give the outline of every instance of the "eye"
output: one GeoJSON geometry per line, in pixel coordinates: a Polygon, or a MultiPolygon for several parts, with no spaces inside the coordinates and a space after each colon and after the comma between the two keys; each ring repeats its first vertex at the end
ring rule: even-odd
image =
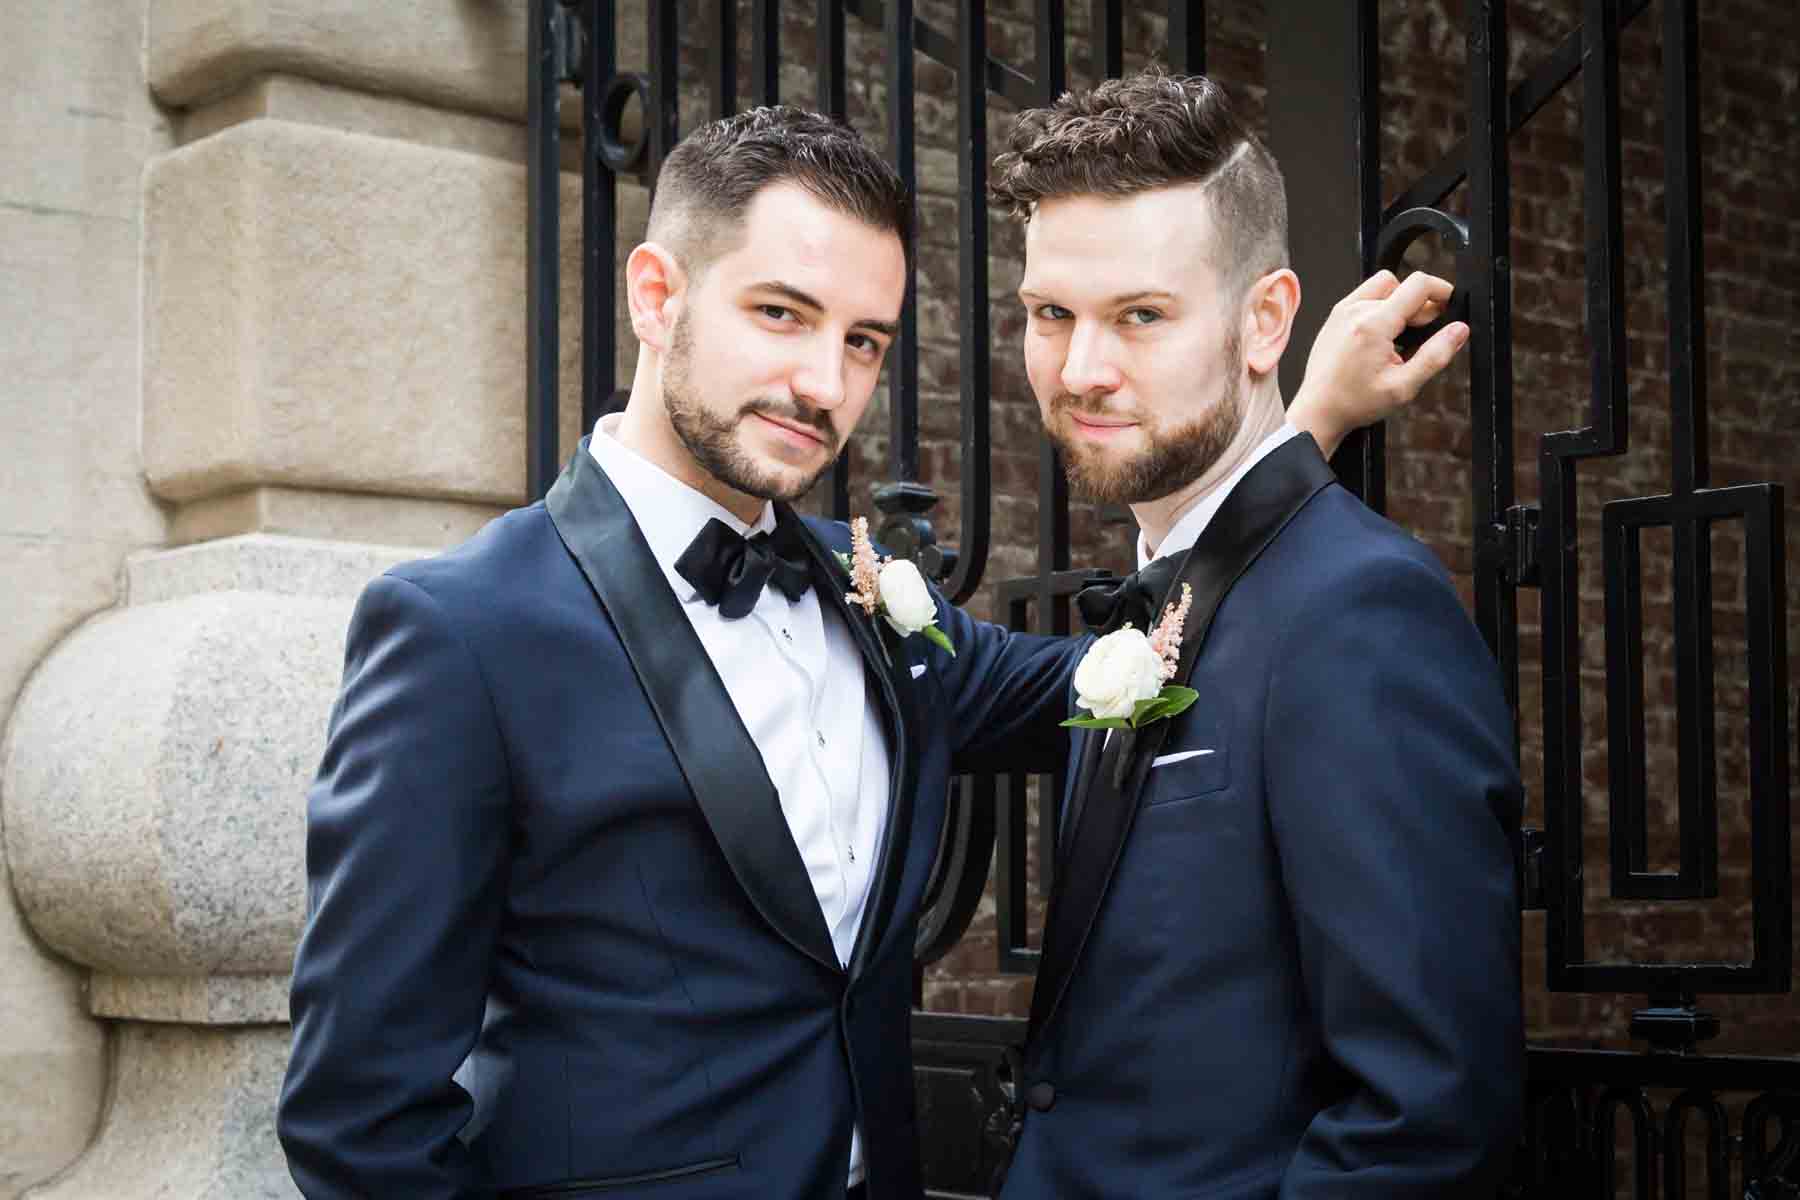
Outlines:
{"type": "Polygon", "coordinates": [[[1056,304],[1043,304],[1035,308],[1032,315],[1039,320],[1054,321],[1060,321],[1068,319],[1072,314],[1066,309],[1056,304]]]}
{"type": "Polygon", "coordinates": [[[850,334],[845,343],[863,354],[878,354],[882,352],[883,346],[879,340],[866,334],[850,334]]]}
{"type": "Polygon", "coordinates": [[[1164,319],[1163,314],[1154,309],[1138,307],[1128,310],[1123,314],[1123,318],[1127,324],[1142,326],[1158,322],[1164,319]]]}
{"type": "Polygon", "coordinates": [[[756,306],[759,312],[770,319],[779,322],[786,322],[798,320],[797,315],[792,310],[782,306],[770,304],[763,304],[756,306]]]}

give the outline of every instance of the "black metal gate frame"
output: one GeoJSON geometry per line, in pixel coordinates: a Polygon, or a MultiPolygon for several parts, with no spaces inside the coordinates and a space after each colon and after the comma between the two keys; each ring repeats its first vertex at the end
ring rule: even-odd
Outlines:
{"type": "MultiPolygon", "coordinates": [[[[1800,1062],[1695,1054],[1719,1022],[1696,1006],[1703,993],[1788,992],[1792,965],[1784,496],[1771,482],[1715,489],[1708,482],[1696,0],[1661,0],[1673,473],[1668,494],[1612,501],[1602,507],[1612,896],[1679,903],[1720,894],[1714,741],[1710,529],[1722,521],[1742,521],[1746,560],[1753,953],[1750,962],[1637,963],[1588,960],[1583,940],[1582,742],[1576,503],[1579,462],[1628,451],[1619,110],[1619,31],[1650,8],[1649,0],[1582,0],[1582,24],[1514,87],[1506,78],[1508,35],[1505,0],[1467,0],[1469,137],[1382,206],[1377,0],[1267,0],[1269,133],[1296,197],[1356,197],[1354,223],[1340,205],[1293,205],[1294,266],[1313,289],[1340,295],[1378,266],[1397,267],[1414,240],[1435,235],[1457,255],[1457,310],[1469,319],[1475,621],[1501,665],[1512,710],[1518,712],[1517,589],[1541,587],[1545,830],[1526,830],[1519,851],[1524,907],[1546,909],[1549,989],[1648,994],[1631,1030],[1658,1051],[1647,1054],[1530,1048],[1530,1125],[1509,1195],[1617,1195],[1614,1133],[1622,1110],[1630,1124],[1633,1195],[1686,1195],[1686,1128],[1695,1113],[1704,1126],[1706,1194],[1746,1196],[1800,1195],[1800,1062]],[[1540,508],[1514,498],[1508,138],[1579,73],[1583,92],[1587,323],[1592,347],[1588,423],[1539,438],[1540,508]],[[1680,865],[1675,872],[1648,871],[1642,669],[1641,530],[1669,527],[1674,551],[1680,865]],[[1735,1135],[1720,1095],[1751,1094],[1735,1135]],[[1441,207],[1467,181],[1467,220],[1441,207]],[[1659,1116],[1651,1096],[1676,1091],[1659,1116]]],[[[1049,102],[1067,86],[1065,3],[1038,0],[1031,75],[988,56],[985,0],[962,0],[950,33],[918,20],[911,0],[814,0],[817,110],[846,115],[846,19],[884,30],[888,95],[911,98],[915,52],[955,68],[958,81],[961,526],[955,548],[938,545],[929,515],[938,497],[918,480],[916,281],[909,266],[906,308],[889,373],[891,479],[875,490],[886,542],[919,560],[960,604],[981,585],[990,545],[987,109],[990,93],[1019,108],[1049,102]]],[[[530,0],[527,481],[539,497],[557,474],[558,114],[562,84],[582,88],[583,428],[617,402],[614,355],[617,177],[633,173],[650,186],[679,133],[677,4],[646,0],[650,71],[618,72],[615,5],[608,0],[530,0]],[[624,115],[634,100],[643,110],[642,133],[626,140],[624,115]]],[[[1018,1020],[915,1014],[927,1175],[939,1196],[981,1194],[1005,1148],[1010,1099],[1005,1060],[1024,1032],[1018,1020]]],[[[1025,776],[960,780],[921,923],[919,962],[937,959],[961,937],[982,894],[994,849],[1001,969],[1029,973],[1037,955],[1026,947],[1025,776]]],[[[1039,573],[995,585],[1010,625],[1067,633],[1070,597],[1093,573],[1069,568],[1068,492],[1048,442],[1040,448],[1039,573]]],[[[739,5],[710,0],[706,78],[712,116],[736,108],[739,5]]],[[[779,100],[781,0],[749,0],[750,94],[761,104],[779,100]]],[[[1379,511],[1386,497],[1380,427],[1349,439],[1334,462],[1342,481],[1379,511]]],[[[1165,62],[1179,72],[1205,71],[1205,4],[1169,0],[1165,62]]],[[[1090,0],[1096,62],[1108,76],[1122,73],[1123,0],[1090,0]]],[[[903,179],[915,177],[912,104],[889,109],[889,141],[903,179]]],[[[830,474],[829,510],[848,516],[849,466],[842,458],[830,474]]],[[[1041,805],[1042,838],[1055,845],[1055,805],[1041,805]]],[[[1316,332],[1316,313],[1295,330],[1302,345],[1316,332]]]]}

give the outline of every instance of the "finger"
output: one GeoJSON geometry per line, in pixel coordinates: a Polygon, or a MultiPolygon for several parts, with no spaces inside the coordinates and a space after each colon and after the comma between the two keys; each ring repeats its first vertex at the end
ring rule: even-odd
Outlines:
{"type": "Polygon", "coordinates": [[[1411,322],[1411,318],[1428,302],[1447,303],[1454,289],[1447,281],[1424,272],[1416,272],[1409,276],[1379,305],[1377,319],[1382,325],[1390,338],[1395,337],[1411,322]]]}
{"type": "Polygon", "coordinates": [[[1424,343],[1405,364],[1394,369],[1403,404],[1410,402],[1426,384],[1448,367],[1468,341],[1470,329],[1466,322],[1451,322],[1424,343]]]}
{"type": "Polygon", "coordinates": [[[1344,301],[1371,300],[1380,300],[1390,295],[1400,283],[1392,271],[1382,269],[1367,278],[1345,297],[1344,301]]]}
{"type": "Polygon", "coordinates": [[[1408,324],[1412,326],[1421,326],[1429,324],[1439,318],[1445,312],[1445,305],[1435,300],[1428,300],[1421,308],[1408,319],[1408,324]]]}

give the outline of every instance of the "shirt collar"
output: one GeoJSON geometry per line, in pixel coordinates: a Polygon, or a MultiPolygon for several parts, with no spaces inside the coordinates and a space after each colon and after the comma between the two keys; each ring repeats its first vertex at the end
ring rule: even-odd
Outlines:
{"type": "Polygon", "coordinates": [[[716,518],[741,535],[772,531],[776,525],[773,505],[766,502],[756,521],[748,525],[715,501],[681,481],[619,442],[615,435],[623,414],[613,413],[599,419],[589,442],[589,453],[619,491],[676,596],[685,604],[699,595],[692,585],[676,571],[673,565],[708,521],[716,518]]]}
{"type": "Polygon", "coordinates": [[[1260,461],[1298,433],[1296,428],[1284,421],[1280,427],[1269,435],[1253,449],[1247,458],[1210,493],[1185,513],[1169,531],[1157,549],[1157,555],[1151,555],[1141,531],[1137,540],[1137,556],[1140,569],[1157,558],[1184,553],[1195,544],[1234,487],[1260,461]]]}

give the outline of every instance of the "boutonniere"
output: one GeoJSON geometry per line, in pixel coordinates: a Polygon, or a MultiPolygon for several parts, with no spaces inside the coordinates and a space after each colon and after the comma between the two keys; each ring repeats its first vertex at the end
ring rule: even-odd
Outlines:
{"type": "Polygon", "coordinates": [[[1061,722],[1064,727],[1132,729],[1185,712],[1199,697],[1194,689],[1167,683],[1178,667],[1183,626],[1191,604],[1192,586],[1184,582],[1179,603],[1170,603],[1156,626],[1147,634],[1127,625],[1098,639],[1081,660],[1074,677],[1078,706],[1091,715],[1077,715],[1061,722]]]}
{"type": "Polygon", "coordinates": [[[949,638],[937,625],[937,609],[927,584],[916,566],[909,560],[877,557],[869,538],[867,518],[857,517],[851,522],[852,550],[849,554],[838,553],[838,558],[848,572],[854,589],[846,594],[846,601],[862,608],[870,618],[881,617],[902,637],[919,634],[955,657],[956,651],[949,638]]]}

